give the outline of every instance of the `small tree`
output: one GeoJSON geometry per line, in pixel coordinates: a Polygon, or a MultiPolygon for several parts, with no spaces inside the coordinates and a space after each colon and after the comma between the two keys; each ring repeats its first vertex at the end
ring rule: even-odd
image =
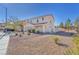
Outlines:
{"type": "Polygon", "coordinates": [[[16,29],[18,25],[18,23],[16,23],[20,20],[16,17],[12,16],[10,16],[7,21],[7,23],[5,27],[8,28],[9,27],[11,29],[17,30],[16,29]]]}
{"type": "Polygon", "coordinates": [[[79,18],[77,18],[74,23],[74,26],[78,33],[79,31],[79,18]]]}
{"type": "Polygon", "coordinates": [[[60,28],[64,28],[64,25],[62,21],[59,26],[60,28]]]}
{"type": "Polygon", "coordinates": [[[66,29],[68,29],[68,32],[71,26],[71,20],[68,18],[65,24],[66,29]]]}

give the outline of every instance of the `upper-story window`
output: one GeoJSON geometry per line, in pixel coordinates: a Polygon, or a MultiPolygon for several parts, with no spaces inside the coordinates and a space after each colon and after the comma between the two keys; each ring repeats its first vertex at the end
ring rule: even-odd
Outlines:
{"type": "Polygon", "coordinates": [[[44,17],[42,17],[42,22],[44,19],[44,17]]]}
{"type": "Polygon", "coordinates": [[[38,18],[37,20],[37,24],[39,22],[38,18]]]}

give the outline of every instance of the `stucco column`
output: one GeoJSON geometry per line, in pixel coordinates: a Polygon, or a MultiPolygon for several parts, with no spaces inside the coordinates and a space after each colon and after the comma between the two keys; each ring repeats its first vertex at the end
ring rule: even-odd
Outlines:
{"type": "Polygon", "coordinates": [[[43,25],[42,32],[45,33],[45,25],[43,25]]]}

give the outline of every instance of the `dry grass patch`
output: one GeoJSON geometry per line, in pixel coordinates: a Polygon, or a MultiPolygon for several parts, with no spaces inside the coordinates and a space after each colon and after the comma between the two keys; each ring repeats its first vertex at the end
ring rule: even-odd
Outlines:
{"type": "Polygon", "coordinates": [[[55,43],[56,43],[61,40],[61,37],[59,36],[50,36],[49,39],[51,41],[55,43]]]}
{"type": "Polygon", "coordinates": [[[72,48],[66,50],[65,53],[67,55],[79,55],[79,37],[78,36],[74,36],[73,39],[73,43],[75,44],[74,48],[70,49],[72,48]]]}

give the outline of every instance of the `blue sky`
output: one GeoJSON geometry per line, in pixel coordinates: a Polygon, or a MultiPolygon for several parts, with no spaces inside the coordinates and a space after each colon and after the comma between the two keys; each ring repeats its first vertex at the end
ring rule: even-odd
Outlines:
{"type": "Polygon", "coordinates": [[[69,4],[65,3],[67,4],[63,3],[64,4],[60,3],[50,3],[36,4],[26,4],[28,3],[23,4],[19,3],[20,4],[10,4],[6,3],[8,4],[0,4],[0,22],[4,22],[5,20],[4,21],[5,17],[5,8],[3,7],[7,7],[8,11],[8,18],[10,16],[14,16],[19,18],[22,19],[27,19],[35,16],[39,16],[48,14],[52,14],[55,18],[55,23],[56,25],[60,23],[60,22],[64,22],[68,19],[66,18],[70,18],[72,21],[73,23],[74,21],[79,15],[79,4],[69,4]]]}

